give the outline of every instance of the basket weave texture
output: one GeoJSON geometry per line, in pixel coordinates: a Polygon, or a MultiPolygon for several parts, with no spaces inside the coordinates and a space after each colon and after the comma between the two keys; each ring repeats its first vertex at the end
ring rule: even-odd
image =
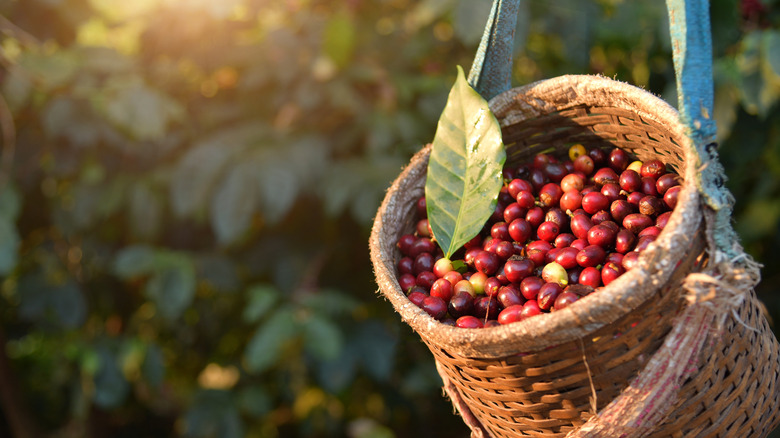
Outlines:
{"type": "Polygon", "coordinates": [[[646,161],[656,157],[673,167],[685,180],[676,209],[658,239],[643,252],[636,267],[602,289],[561,310],[500,327],[480,329],[460,329],[439,323],[407,299],[397,282],[398,238],[414,229],[414,203],[423,195],[430,147],[422,148],[391,186],[377,214],[369,244],[379,290],[432,352],[447,394],[475,437],[653,436],[750,437],[767,435],[780,421],[780,349],[752,289],[758,276],[755,269],[713,258],[706,211],[693,180],[700,164],[686,146],[687,138],[676,111],[665,102],[639,88],[598,76],[569,75],[534,83],[502,93],[489,102],[501,126],[509,164],[525,162],[536,153],[551,148],[564,155],[573,142],[592,147],[619,147],[646,161]],[[720,292],[723,275],[740,278],[740,289],[726,296],[720,292]]]}

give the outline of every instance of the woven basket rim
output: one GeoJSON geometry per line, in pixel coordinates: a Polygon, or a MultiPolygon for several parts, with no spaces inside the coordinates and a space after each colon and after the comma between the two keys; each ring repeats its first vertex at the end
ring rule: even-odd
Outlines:
{"type": "Polygon", "coordinates": [[[501,117],[508,106],[515,102],[514,97],[521,94],[529,95],[524,104],[528,106],[528,114],[543,112],[553,104],[558,111],[585,104],[591,104],[596,100],[603,100],[615,107],[638,113],[645,118],[663,124],[672,134],[681,139],[687,139],[686,128],[680,120],[678,111],[660,97],[643,88],[598,74],[589,75],[567,74],[537,81],[510,89],[490,99],[489,105],[504,126],[513,122],[501,117]],[[570,92],[559,93],[562,89],[570,92]],[[556,97],[552,101],[549,97],[556,97]]]}
{"type": "Polygon", "coordinates": [[[665,283],[682,253],[668,250],[673,247],[685,247],[685,243],[695,232],[701,220],[699,193],[694,181],[697,160],[685,143],[689,142],[676,110],[655,95],[632,85],[596,75],[564,75],[511,89],[491,99],[490,106],[503,126],[545,114],[581,105],[621,108],[664,126],[681,145],[685,155],[684,183],[678,203],[667,225],[654,243],[641,253],[638,266],[600,290],[559,311],[504,326],[478,329],[465,329],[448,326],[437,321],[408,300],[397,283],[394,260],[387,260],[380,249],[382,240],[387,233],[384,220],[399,193],[405,191],[404,182],[412,172],[418,172],[426,166],[430,145],[420,151],[392,184],[375,218],[369,242],[372,262],[381,294],[389,300],[405,322],[423,337],[465,357],[506,357],[506,351],[530,352],[582,338],[611,323],[651,298],[659,287],[665,283]]]}

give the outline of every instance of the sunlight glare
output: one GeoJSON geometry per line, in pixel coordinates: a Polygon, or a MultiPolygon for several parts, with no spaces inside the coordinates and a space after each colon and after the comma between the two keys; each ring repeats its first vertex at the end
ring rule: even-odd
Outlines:
{"type": "Polygon", "coordinates": [[[216,19],[229,19],[241,14],[244,10],[244,0],[138,0],[118,2],[114,0],[90,0],[91,5],[104,17],[111,20],[124,20],[141,17],[161,7],[167,7],[179,9],[183,11],[197,11],[204,12],[216,19]]]}

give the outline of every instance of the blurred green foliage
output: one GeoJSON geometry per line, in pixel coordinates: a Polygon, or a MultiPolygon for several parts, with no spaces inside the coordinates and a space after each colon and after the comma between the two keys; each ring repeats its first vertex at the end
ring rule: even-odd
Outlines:
{"type": "MultiPolygon", "coordinates": [[[[443,396],[430,353],[377,294],[367,250],[369,227],[384,192],[414,151],[430,141],[458,65],[469,68],[490,6],[490,0],[197,0],[0,0],[0,126],[3,140],[0,155],[0,337],[14,384],[1,387],[19,409],[2,408],[0,434],[28,432],[33,436],[172,436],[205,437],[348,436],[358,438],[468,435],[443,396]]],[[[746,247],[765,267],[759,293],[776,320],[780,317],[780,261],[776,256],[780,215],[780,35],[776,1],[712,1],[716,69],[716,109],[722,156],[737,202],[734,219],[746,247]]],[[[570,73],[599,73],[647,88],[674,103],[674,80],[664,2],[525,0],[516,32],[515,84],[570,73]]]]}

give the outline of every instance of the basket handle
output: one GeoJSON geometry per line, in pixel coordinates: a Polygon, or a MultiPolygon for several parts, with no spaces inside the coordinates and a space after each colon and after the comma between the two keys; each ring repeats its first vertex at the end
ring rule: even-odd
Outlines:
{"type": "MultiPolygon", "coordinates": [[[[698,177],[697,185],[707,205],[717,212],[713,236],[718,247],[730,254],[737,239],[730,222],[734,198],[725,186],[725,172],[717,156],[716,125],[713,116],[713,95],[712,50],[708,0],[666,0],[669,18],[678,96],[678,109],[681,120],[691,141],[687,146],[697,159],[698,177]]],[[[488,20],[468,78],[469,83],[487,100],[511,88],[512,53],[515,29],[521,0],[494,0],[488,20]]]]}
{"type": "Polygon", "coordinates": [[[678,100],[678,110],[687,135],[691,141],[689,146],[697,160],[697,185],[705,203],[715,212],[710,234],[714,244],[730,258],[738,257],[743,250],[736,245],[739,239],[731,224],[732,209],[735,199],[725,185],[726,177],[724,168],[718,159],[716,137],[716,124],[713,115],[714,90],[712,67],[712,47],[708,0],[666,0],[669,18],[678,100]]]}
{"type": "Polygon", "coordinates": [[[511,77],[514,37],[520,4],[521,0],[494,0],[490,14],[479,46],[467,80],[472,87],[476,90],[487,100],[511,88],[511,77]]]}

